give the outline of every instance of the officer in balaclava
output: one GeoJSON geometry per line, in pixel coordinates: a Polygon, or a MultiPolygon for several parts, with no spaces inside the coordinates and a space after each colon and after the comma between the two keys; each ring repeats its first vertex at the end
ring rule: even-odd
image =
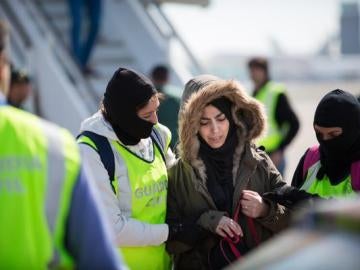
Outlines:
{"type": "Polygon", "coordinates": [[[321,100],[316,108],[313,125],[319,145],[309,148],[300,161],[296,170],[292,181],[292,185],[298,187],[311,193],[320,195],[322,197],[342,197],[351,194],[359,188],[360,179],[360,104],[354,95],[348,92],[337,89],[326,94],[321,100]]]}
{"type": "Polygon", "coordinates": [[[165,242],[172,234],[174,226],[165,225],[167,194],[167,168],[174,160],[174,155],[169,147],[171,134],[168,128],[158,123],[157,112],[159,105],[159,95],[150,80],[140,73],[130,69],[119,68],[108,83],[100,110],[81,124],[81,135],[78,139],[83,156],[89,163],[106,209],[116,235],[116,242],[126,262],[130,269],[171,269],[170,258],[165,249],[165,242]]]}

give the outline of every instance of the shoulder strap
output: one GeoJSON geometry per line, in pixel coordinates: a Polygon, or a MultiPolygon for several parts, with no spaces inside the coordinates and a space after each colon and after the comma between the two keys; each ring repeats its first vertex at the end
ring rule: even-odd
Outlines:
{"type": "Polygon", "coordinates": [[[165,155],[165,143],[164,143],[162,138],[159,132],[156,128],[157,127],[153,127],[151,134],[151,138],[155,144],[156,144],[160,151],[162,157],[164,161],[165,162],[166,162],[165,155]]]}
{"type": "Polygon", "coordinates": [[[356,191],[360,191],[360,161],[355,161],[357,162],[353,162],[351,166],[351,172],[352,188],[356,191]]]}
{"type": "Polygon", "coordinates": [[[85,141],[79,141],[80,144],[85,144],[91,147],[96,151],[97,151],[104,166],[108,173],[109,178],[112,189],[114,191],[115,195],[116,193],[113,182],[115,178],[115,163],[113,151],[107,138],[103,136],[90,131],[84,131],[78,135],[77,138],[79,138],[82,136],[88,137],[95,144],[96,148],[94,148],[94,146],[90,144],[85,141]]]}
{"type": "Polygon", "coordinates": [[[306,153],[304,160],[303,169],[303,178],[305,178],[305,176],[309,168],[317,162],[320,158],[319,146],[317,145],[313,145],[315,146],[310,147],[306,153]]]}

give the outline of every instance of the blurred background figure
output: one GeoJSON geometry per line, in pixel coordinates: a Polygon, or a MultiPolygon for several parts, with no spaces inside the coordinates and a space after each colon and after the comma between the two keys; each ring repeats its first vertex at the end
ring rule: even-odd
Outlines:
{"type": "Polygon", "coordinates": [[[7,96],[7,100],[8,104],[13,106],[17,108],[23,108],[23,104],[27,99],[32,92],[32,89],[31,80],[28,74],[25,70],[16,69],[12,69],[11,74],[10,84],[9,91],[7,96]]]}
{"type": "Polygon", "coordinates": [[[294,138],[299,130],[299,121],[287,98],[286,90],[284,85],[273,82],[270,77],[269,66],[266,58],[256,57],[249,60],[248,65],[250,76],[254,85],[254,89],[252,95],[258,100],[264,104],[266,109],[268,130],[266,135],[258,141],[258,146],[264,146],[266,151],[281,174],[284,173],[286,161],[284,151],[294,138]]]}
{"type": "Polygon", "coordinates": [[[156,65],[151,71],[151,79],[155,87],[158,91],[164,95],[164,98],[159,107],[158,114],[159,122],[163,124],[169,128],[172,134],[171,144],[170,145],[173,150],[178,141],[178,114],[180,107],[180,101],[181,89],[171,85],[169,78],[170,76],[168,67],[164,65],[156,65]]]}
{"type": "Polygon", "coordinates": [[[89,65],[89,60],[99,32],[101,17],[102,5],[101,0],[68,0],[71,16],[72,21],[71,34],[71,41],[72,51],[77,61],[85,75],[93,75],[94,71],[89,65]]]}

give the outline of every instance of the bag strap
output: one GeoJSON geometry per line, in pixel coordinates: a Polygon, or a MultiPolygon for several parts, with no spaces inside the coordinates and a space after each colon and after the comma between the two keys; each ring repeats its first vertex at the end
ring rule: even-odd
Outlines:
{"type": "Polygon", "coordinates": [[[356,191],[360,191],[360,161],[355,161],[357,162],[353,162],[351,166],[351,178],[352,188],[356,191]]]}
{"type": "Polygon", "coordinates": [[[311,146],[308,150],[305,155],[303,167],[303,177],[304,179],[306,175],[309,168],[317,162],[320,158],[319,146],[317,145],[311,146]]]}
{"type": "MultiPolygon", "coordinates": [[[[249,228],[251,234],[257,246],[258,245],[260,244],[260,239],[258,234],[256,230],[253,218],[247,217],[246,218],[247,224],[249,228]]],[[[241,205],[240,200],[237,205],[236,209],[234,213],[233,220],[237,221],[238,220],[239,220],[240,215],[240,211],[241,205]]],[[[237,244],[240,240],[241,239],[237,236],[236,235],[235,239],[226,238],[228,239],[233,243],[237,244]]]]}
{"type": "Polygon", "coordinates": [[[150,136],[153,142],[156,144],[160,151],[160,153],[162,157],[164,162],[166,162],[165,153],[165,143],[164,143],[162,138],[159,132],[156,128],[157,127],[153,127],[150,136]]]}
{"type": "Polygon", "coordinates": [[[112,189],[115,194],[116,194],[116,190],[114,186],[115,174],[115,160],[113,152],[110,144],[108,140],[105,136],[100,135],[90,131],[83,131],[77,136],[77,140],[78,139],[82,136],[88,137],[95,145],[95,147],[89,143],[85,141],[78,140],[80,144],[85,144],[97,151],[104,166],[107,171],[112,189]]]}

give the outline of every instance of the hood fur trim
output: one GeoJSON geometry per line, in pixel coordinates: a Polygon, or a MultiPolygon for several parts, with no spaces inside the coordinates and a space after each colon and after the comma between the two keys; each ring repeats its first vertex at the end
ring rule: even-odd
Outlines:
{"type": "Polygon", "coordinates": [[[233,80],[218,80],[212,82],[200,91],[193,94],[185,104],[179,115],[179,141],[178,150],[180,155],[183,160],[189,163],[195,168],[197,168],[201,178],[206,180],[205,171],[205,167],[202,161],[198,157],[200,143],[197,135],[200,125],[200,119],[204,108],[213,100],[223,96],[227,98],[233,103],[232,110],[232,115],[235,123],[238,127],[239,144],[235,152],[239,162],[240,156],[246,143],[252,143],[255,139],[260,137],[265,132],[266,124],[266,119],[264,107],[260,102],[249,96],[241,85],[237,82],[233,80]]]}

